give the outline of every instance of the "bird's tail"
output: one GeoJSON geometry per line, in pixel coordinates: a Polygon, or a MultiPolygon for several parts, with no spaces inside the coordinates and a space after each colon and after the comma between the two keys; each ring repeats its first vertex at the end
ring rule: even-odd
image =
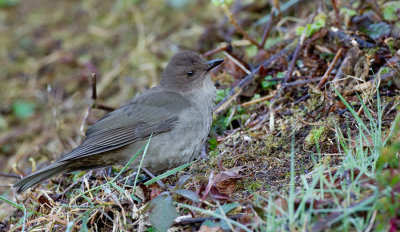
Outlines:
{"type": "Polygon", "coordinates": [[[56,162],[46,167],[35,172],[25,177],[14,184],[13,187],[17,189],[17,193],[18,193],[22,192],[35,185],[55,175],[63,172],[68,170],[69,163],[60,162],[56,162]]]}

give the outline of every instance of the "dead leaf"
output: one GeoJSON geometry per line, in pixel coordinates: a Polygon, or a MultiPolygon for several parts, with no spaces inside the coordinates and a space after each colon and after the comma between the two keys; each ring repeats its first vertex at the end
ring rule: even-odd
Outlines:
{"type": "Polygon", "coordinates": [[[214,176],[214,171],[211,172],[207,186],[202,188],[199,193],[202,197],[203,201],[207,195],[215,199],[222,200],[228,200],[230,195],[235,191],[237,181],[234,179],[238,179],[246,176],[242,173],[248,169],[244,166],[238,166],[225,171],[221,172],[214,176]]]}
{"type": "Polygon", "coordinates": [[[153,184],[148,187],[151,189],[150,197],[150,201],[151,200],[158,196],[162,191],[156,184],[153,184]]]}

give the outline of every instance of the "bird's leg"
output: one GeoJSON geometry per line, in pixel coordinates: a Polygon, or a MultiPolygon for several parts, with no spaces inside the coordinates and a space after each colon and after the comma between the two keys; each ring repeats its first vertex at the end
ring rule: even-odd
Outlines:
{"type": "Polygon", "coordinates": [[[204,160],[207,159],[206,144],[205,142],[204,142],[201,149],[201,154],[200,158],[204,160]]]}

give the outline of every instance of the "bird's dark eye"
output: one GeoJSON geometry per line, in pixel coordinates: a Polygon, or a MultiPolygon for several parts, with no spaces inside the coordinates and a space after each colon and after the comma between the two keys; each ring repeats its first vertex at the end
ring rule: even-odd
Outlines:
{"type": "Polygon", "coordinates": [[[194,75],[194,71],[187,71],[187,75],[190,76],[194,75]]]}

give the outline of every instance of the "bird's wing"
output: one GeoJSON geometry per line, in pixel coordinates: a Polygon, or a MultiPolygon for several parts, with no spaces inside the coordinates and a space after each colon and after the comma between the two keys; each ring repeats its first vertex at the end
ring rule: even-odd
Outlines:
{"type": "Polygon", "coordinates": [[[116,149],[137,141],[146,139],[152,134],[154,135],[169,131],[172,129],[179,116],[180,112],[190,107],[190,102],[184,98],[178,93],[167,91],[151,89],[146,93],[136,98],[131,102],[108,114],[91,127],[86,133],[86,137],[82,144],[61,158],[61,161],[73,160],[84,157],[116,149]]]}

